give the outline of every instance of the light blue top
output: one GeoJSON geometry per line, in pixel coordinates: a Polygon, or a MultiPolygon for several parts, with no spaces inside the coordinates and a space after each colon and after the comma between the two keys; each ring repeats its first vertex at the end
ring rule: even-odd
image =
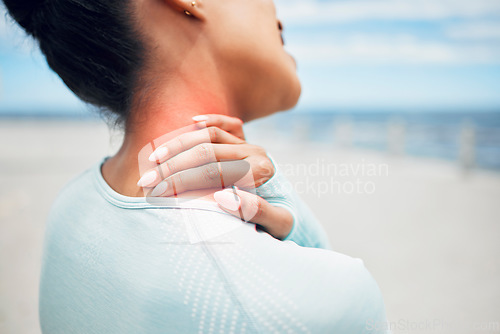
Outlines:
{"type": "Polygon", "coordinates": [[[328,250],[328,241],[320,225],[312,217],[298,196],[285,190],[282,184],[288,182],[279,172],[257,191],[276,205],[292,208],[295,226],[285,242],[278,240],[233,216],[221,211],[215,203],[197,200],[131,198],[118,194],[109,187],[101,175],[101,162],[75,179],[62,190],[52,208],[46,231],[40,289],[40,322],[44,334],[80,334],[233,333],[382,333],[386,319],[383,301],[378,286],[360,260],[328,250]]]}

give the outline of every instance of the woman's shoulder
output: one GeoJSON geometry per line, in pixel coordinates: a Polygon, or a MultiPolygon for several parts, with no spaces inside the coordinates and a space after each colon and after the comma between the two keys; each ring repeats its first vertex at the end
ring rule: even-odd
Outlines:
{"type": "Polygon", "coordinates": [[[60,228],[63,225],[67,225],[71,223],[80,223],[89,220],[93,216],[99,216],[104,211],[108,209],[108,204],[98,188],[96,180],[96,174],[99,170],[101,162],[99,162],[74,177],[63,186],[59,191],[51,206],[46,222],[46,229],[60,228]]]}
{"type": "Polygon", "coordinates": [[[94,180],[94,174],[96,166],[92,166],[74,177],[69,181],[59,190],[58,194],[53,203],[52,209],[61,207],[70,204],[74,204],[77,200],[81,203],[83,198],[88,199],[96,194],[94,180]]]}

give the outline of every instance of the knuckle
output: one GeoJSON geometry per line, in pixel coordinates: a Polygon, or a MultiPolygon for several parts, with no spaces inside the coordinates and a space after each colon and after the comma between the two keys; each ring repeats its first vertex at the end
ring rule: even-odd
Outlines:
{"type": "Polygon", "coordinates": [[[201,162],[209,161],[211,156],[212,151],[212,147],[210,144],[204,143],[198,145],[195,150],[196,154],[196,156],[201,162]]]}
{"type": "Polygon", "coordinates": [[[177,174],[174,174],[171,178],[171,183],[175,188],[177,192],[181,191],[184,189],[185,189],[184,179],[181,173],[177,174]]]}
{"type": "Polygon", "coordinates": [[[217,128],[212,126],[208,128],[208,132],[209,134],[210,140],[212,143],[217,142],[218,133],[217,135],[218,130],[217,128]]]}
{"type": "Polygon", "coordinates": [[[254,165],[253,169],[253,173],[257,176],[259,177],[266,172],[266,167],[262,160],[260,161],[254,165]]]}
{"type": "Polygon", "coordinates": [[[184,144],[182,138],[180,136],[176,136],[174,140],[175,140],[175,146],[177,146],[179,151],[183,151],[184,149],[184,144]]]}
{"type": "Polygon", "coordinates": [[[260,168],[262,169],[264,173],[269,173],[270,171],[274,172],[274,166],[270,160],[266,158],[263,158],[259,163],[260,168]]]}
{"type": "Polygon", "coordinates": [[[268,159],[266,159],[263,157],[257,157],[259,158],[255,158],[255,170],[260,173],[264,172],[268,170],[271,164],[268,159]]]}
{"type": "Polygon", "coordinates": [[[165,161],[166,173],[168,174],[172,174],[176,172],[176,164],[174,159],[170,159],[170,160],[165,161]]]}
{"type": "Polygon", "coordinates": [[[205,180],[210,181],[221,178],[220,177],[220,170],[219,165],[218,163],[215,163],[211,164],[207,164],[203,169],[203,175],[205,179],[205,180]]]}

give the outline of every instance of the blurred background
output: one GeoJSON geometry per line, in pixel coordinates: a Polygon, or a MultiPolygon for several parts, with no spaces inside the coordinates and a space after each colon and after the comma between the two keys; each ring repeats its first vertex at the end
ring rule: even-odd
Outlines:
{"type": "MultiPolygon", "coordinates": [[[[248,140],[266,147],[326,228],[335,250],[352,256],[361,257],[379,284],[385,297],[390,326],[394,333],[500,333],[500,105],[500,0],[278,0],[278,17],[283,21],[286,47],[296,59],[303,88],[301,100],[295,109],[247,124],[248,140]]],[[[37,294],[45,218],[58,190],[71,179],[117,149],[121,136],[119,130],[110,130],[96,114],[78,100],[50,70],[34,44],[10,20],[0,5],[0,232],[0,333],[39,333],[37,314],[37,294]]]]}

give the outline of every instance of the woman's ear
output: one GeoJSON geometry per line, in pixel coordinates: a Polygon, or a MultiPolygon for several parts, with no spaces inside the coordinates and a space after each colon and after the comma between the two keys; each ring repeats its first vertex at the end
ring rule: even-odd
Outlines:
{"type": "Polygon", "coordinates": [[[200,0],[162,0],[184,15],[190,17],[201,20],[204,20],[205,18],[203,7],[203,2],[200,0]]]}

